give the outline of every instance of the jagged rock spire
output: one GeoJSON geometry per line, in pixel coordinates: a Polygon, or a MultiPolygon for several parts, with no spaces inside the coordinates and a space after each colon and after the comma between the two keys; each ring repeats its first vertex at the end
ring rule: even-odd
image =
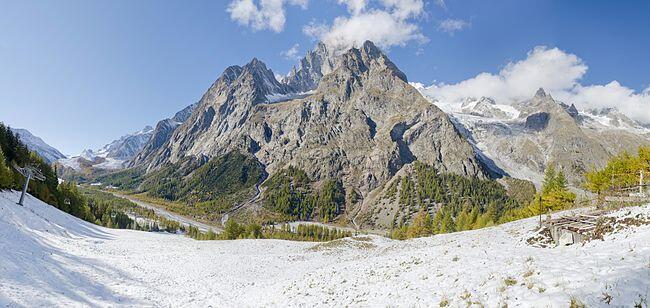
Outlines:
{"type": "Polygon", "coordinates": [[[342,65],[346,66],[351,71],[356,74],[361,73],[369,69],[373,66],[375,66],[379,69],[384,69],[390,72],[390,74],[406,82],[408,82],[406,75],[398,69],[396,65],[386,56],[381,51],[375,44],[370,41],[366,41],[360,48],[352,48],[345,53],[343,55],[342,65]]]}

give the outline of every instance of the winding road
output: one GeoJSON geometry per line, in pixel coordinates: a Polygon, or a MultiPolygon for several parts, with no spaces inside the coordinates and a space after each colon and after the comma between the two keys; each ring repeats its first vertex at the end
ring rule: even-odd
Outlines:
{"type": "Polygon", "coordinates": [[[185,226],[191,225],[196,227],[203,232],[211,230],[216,233],[219,233],[223,230],[219,227],[213,226],[172,212],[166,210],[157,205],[156,205],[139,200],[131,196],[117,193],[113,192],[109,192],[117,197],[126,199],[132,202],[141,207],[153,210],[156,214],[170,220],[176,221],[185,226]]]}

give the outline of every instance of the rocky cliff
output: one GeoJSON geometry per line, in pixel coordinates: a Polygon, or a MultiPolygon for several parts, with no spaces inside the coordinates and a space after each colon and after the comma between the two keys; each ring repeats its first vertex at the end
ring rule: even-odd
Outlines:
{"type": "Polygon", "coordinates": [[[265,166],[267,173],[272,174],[290,165],[302,169],[315,181],[335,178],[364,195],[386,182],[405,165],[418,160],[435,167],[439,170],[469,176],[484,176],[472,146],[460,135],[445,113],[427,101],[417,90],[407,83],[407,77],[373,43],[367,42],[360,48],[353,48],[342,54],[326,57],[325,47],[319,44],[283,82],[278,82],[262,62],[256,58],[242,67],[236,66],[228,67],[203,96],[191,116],[173,132],[168,141],[159,149],[138,160],[151,171],[169,162],[174,163],[188,157],[218,157],[234,150],[250,153],[265,166]],[[296,96],[291,93],[308,91],[308,95],[296,96]],[[280,95],[288,99],[277,100],[280,95]]]}

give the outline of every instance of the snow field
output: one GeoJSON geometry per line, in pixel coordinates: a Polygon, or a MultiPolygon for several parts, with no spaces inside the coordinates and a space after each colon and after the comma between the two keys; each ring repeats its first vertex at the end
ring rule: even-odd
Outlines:
{"type": "MultiPolygon", "coordinates": [[[[0,192],[0,305],[47,306],[200,306],[234,307],[341,306],[386,307],[438,306],[442,301],[452,307],[479,306],[494,307],[506,304],[511,307],[567,307],[572,297],[591,307],[606,306],[605,294],[611,296],[611,306],[631,306],[650,294],[650,225],[629,228],[606,237],[604,241],[593,241],[585,244],[554,248],[534,248],[526,243],[538,221],[533,218],[489,228],[404,241],[395,241],[375,236],[362,236],[325,243],[312,243],[275,240],[198,241],[177,235],[108,229],[80,221],[28,195],[25,208],[15,205],[19,192],[0,192]]],[[[650,214],[650,205],[622,210],[611,215],[619,217],[650,214]]]]}

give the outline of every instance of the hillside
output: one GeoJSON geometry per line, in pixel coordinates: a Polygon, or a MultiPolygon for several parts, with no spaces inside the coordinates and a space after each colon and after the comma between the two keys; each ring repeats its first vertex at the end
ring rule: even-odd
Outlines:
{"type": "MultiPolygon", "coordinates": [[[[0,247],[3,252],[0,262],[0,305],[51,306],[89,305],[134,306],[177,306],[181,305],[204,306],[383,306],[391,303],[406,306],[436,306],[445,301],[451,306],[464,306],[469,302],[486,306],[568,306],[572,298],[589,306],[604,306],[605,294],[611,296],[611,306],[631,306],[647,298],[650,288],[650,225],[631,227],[587,244],[552,248],[535,248],[526,243],[538,221],[533,218],[490,228],[405,241],[396,241],[374,236],[362,236],[320,244],[271,240],[195,241],[186,237],[168,234],[108,229],[90,224],[68,215],[30,196],[22,208],[14,203],[20,194],[6,191],[0,193],[0,247]]],[[[650,218],[650,205],[620,210],[609,215],[620,218],[650,218]]]]}
{"type": "Polygon", "coordinates": [[[46,143],[40,138],[34,135],[26,129],[15,128],[11,128],[11,131],[18,135],[22,143],[26,145],[30,151],[36,152],[39,156],[43,158],[47,163],[51,163],[57,160],[66,158],[66,156],[60,152],[60,151],[46,143]]]}

